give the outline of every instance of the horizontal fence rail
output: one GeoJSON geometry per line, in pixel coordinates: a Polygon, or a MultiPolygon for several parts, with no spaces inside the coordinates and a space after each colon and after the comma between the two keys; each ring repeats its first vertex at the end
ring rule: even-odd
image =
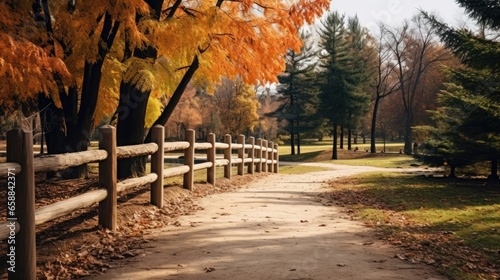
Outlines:
{"type": "Polygon", "coordinates": [[[230,179],[232,175],[232,166],[237,165],[237,175],[243,175],[246,164],[248,174],[264,172],[278,173],[279,157],[277,144],[252,137],[246,143],[244,135],[239,135],[234,144],[230,135],[225,135],[222,143],[216,141],[213,132],[208,135],[207,142],[197,143],[194,130],[186,130],[186,141],[164,142],[164,127],[156,126],[152,128],[152,143],[116,147],[116,129],[111,126],[102,126],[100,130],[99,148],[94,150],[54,155],[47,155],[34,158],[31,133],[20,128],[7,132],[7,162],[0,164],[0,178],[7,178],[8,182],[15,178],[15,187],[9,192],[7,201],[15,201],[15,211],[8,207],[7,222],[0,223],[0,241],[15,236],[16,242],[16,273],[9,272],[9,279],[36,279],[36,253],[35,226],[62,217],[79,209],[98,204],[99,226],[116,231],[117,221],[117,202],[118,194],[136,187],[150,185],[151,203],[161,208],[164,204],[164,189],[163,178],[183,175],[183,188],[193,190],[194,171],[207,169],[207,183],[216,184],[216,167],[224,167],[224,177],[230,179]],[[99,169],[99,188],[88,192],[35,209],[35,190],[34,173],[53,172],[98,161],[99,169]],[[151,164],[151,172],[141,177],[130,178],[117,182],[117,159],[150,156],[151,164]],[[164,168],[165,153],[177,151],[183,153],[183,165],[164,168]],[[195,164],[195,151],[206,151],[206,161],[195,164]],[[222,150],[224,154],[216,155],[217,150],[222,150]]]}
{"type": "Polygon", "coordinates": [[[100,161],[106,159],[108,155],[106,151],[102,150],[94,150],[90,151],[87,151],[71,153],[55,155],[47,155],[40,157],[34,158],[33,165],[35,173],[47,172],[54,171],[58,171],[66,169],[84,164],[89,163],[100,161]]]}

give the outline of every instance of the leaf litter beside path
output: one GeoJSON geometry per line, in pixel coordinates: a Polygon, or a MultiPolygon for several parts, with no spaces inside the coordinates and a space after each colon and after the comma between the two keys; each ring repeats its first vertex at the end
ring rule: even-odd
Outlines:
{"type": "Polygon", "coordinates": [[[368,226],[376,229],[378,235],[389,243],[400,247],[403,251],[394,257],[414,263],[422,263],[435,266],[452,279],[500,279],[500,192],[497,188],[485,187],[482,182],[470,180],[446,180],[442,178],[427,178],[404,175],[384,175],[379,173],[335,180],[332,191],[321,194],[322,198],[345,208],[345,212],[353,219],[359,219],[368,226]]]}
{"type": "MultiPolygon", "coordinates": [[[[256,177],[266,176],[263,174],[257,174],[253,176],[235,176],[231,180],[219,178],[215,187],[211,185],[202,183],[195,183],[194,191],[189,191],[178,186],[172,185],[165,187],[165,206],[161,209],[149,204],[149,187],[145,186],[136,188],[124,194],[120,194],[118,201],[118,229],[114,232],[97,227],[98,219],[97,205],[92,207],[80,209],[69,215],[37,226],[37,279],[75,279],[91,275],[102,274],[114,265],[114,261],[139,255],[147,248],[149,243],[148,234],[151,230],[169,225],[177,225],[177,216],[191,214],[200,209],[193,199],[213,194],[231,191],[246,185],[256,177]]],[[[36,187],[36,207],[47,205],[97,188],[97,180],[95,176],[88,179],[65,180],[57,179],[44,180],[38,177],[36,187]]],[[[0,190],[0,203],[6,206],[4,190],[0,190]]],[[[0,241],[1,252],[6,250],[6,241],[0,241]]],[[[3,266],[0,272],[0,278],[7,278],[3,266]]],[[[0,255],[0,262],[6,262],[6,255],[0,255]]],[[[0,215],[5,216],[5,210],[4,206],[0,210],[0,215]]]]}

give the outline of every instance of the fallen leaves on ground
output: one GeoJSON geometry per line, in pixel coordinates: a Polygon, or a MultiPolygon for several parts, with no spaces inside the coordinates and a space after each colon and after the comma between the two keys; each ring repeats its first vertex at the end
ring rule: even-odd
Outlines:
{"type": "MultiPolygon", "coordinates": [[[[231,180],[220,179],[215,187],[208,184],[196,184],[193,192],[175,186],[165,188],[165,206],[161,209],[149,204],[149,189],[145,187],[136,188],[124,194],[120,194],[118,206],[118,228],[115,232],[97,227],[98,218],[97,211],[97,206],[77,210],[66,216],[37,226],[37,279],[75,279],[91,275],[103,274],[119,260],[136,256],[143,253],[143,249],[148,247],[148,233],[154,229],[166,226],[183,226],[175,219],[182,215],[188,215],[204,208],[196,205],[195,198],[203,196],[231,191],[243,186],[252,180],[264,175],[256,174],[256,176],[238,176],[231,180]]],[[[38,178],[36,192],[36,207],[47,205],[97,188],[97,179],[95,174],[91,174],[91,178],[74,180],[48,179],[38,178]]],[[[221,212],[221,217],[227,214],[221,212]]],[[[1,262],[5,256],[0,256],[1,262]]]]}
{"type": "MultiPolygon", "coordinates": [[[[500,267],[487,259],[480,249],[470,247],[465,245],[463,241],[455,237],[453,231],[444,231],[436,233],[424,233],[421,228],[429,225],[419,224],[409,219],[397,210],[391,210],[373,196],[369,196],[365,193],[354,190],[354,189],[343,189],[341,191],[337,189],[318,195],[323,199],[327,199],[334,202],[339,206],[344,207],[343,212],[349,215],[348,218],[355,219],[355,209],[362,205],[368,206],[383,211],[386,220],[382,222],[366,222],[367,226],[375,228],[379,237],[389,243],[400,247],[402,252],[395,255],[395,258],[407,261],[411,263],[421,263],[435,266],[441,268],[458,267],[462,270],[479,276],[480,279],[500,279],[500,267]]],[[[337,184],[353,184],[348,178],[343,181],[338,181],[337,184]]]]}

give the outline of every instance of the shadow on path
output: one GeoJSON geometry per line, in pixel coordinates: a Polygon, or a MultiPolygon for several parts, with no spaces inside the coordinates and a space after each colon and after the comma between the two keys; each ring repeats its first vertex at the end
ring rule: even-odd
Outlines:
{"type": "Polygon", "coordinates": [[[427,266],[411,264],[395,258],[395,250],[377,240],[369,229],[354,221],[347,219],[337,207],[326,204],[318,195],[328,188],[325,182],[341,176],[348,176],[372,169],[364,167],[360,169],[349,167],[343,171],[335,167],[331,170],[297,175],[272,175],[258,180],[246,187],[234,192],[214,195],[199,199],[199,206],[204,209],[191,215],[179,217],[178,226],[169,226],[153,233],[153,241],[144,255],[115,263],[116,268],[110,270],[104,275],[87,279],[232,279],[236,280],[251,279],[385,279],[445,279],[427,266]]]}

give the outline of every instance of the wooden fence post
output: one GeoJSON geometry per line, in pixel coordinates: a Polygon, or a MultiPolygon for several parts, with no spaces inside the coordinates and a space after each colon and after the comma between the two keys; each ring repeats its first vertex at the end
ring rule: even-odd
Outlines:
{"type": "Polygon", "coordinates": [[[155,153],[151,155],[151,172],[156,173],[158,177],[157,180],[150,185],[151,187],[150,200],[152,204],[160,208],[162,208],[164,204],[163,174],[164,168],[164,126],[160,125],[156,125],[150,129],[152,129],[151,134],[151,140],[158,145],[158,149],[155,153]]]}
{"type": "Polygon", "coordinates": [[[224,177],[230,179],[231,179],[232,160],[232,156],[231,135],[227,134],[224,137],[224,143],[228,144],[229,146],[228,148],[224,150],[224,160],[225,158],[228,162],[229,163],[225,166],[224,167],[224,177]]]}
{"type": "Polygon", "coordinates": [[[15,246],[7,246],[7,263],[10,268],[9,261],[12,260],[15,267],[15,272],[8,270],[8,279],[19,279],[36,280],[36,240],[35,217],[35,188],[33,158],[33,144],[31,131],[24,131],[22,128],[18,127],[7,132],[7,162],[16,162],[21,166],[21,170],[8,170],[17,175],[7,178],[8,187],[14,186],[15,211],[7,211],[7,221],[15,223],[17,219],[20,227],[19,233],[15,234],[15,246]],[[11,251],[12,247],[16,250],[11,251]]]}
{"type": "Polygon", "coordinates": [[[271,150],[268,153],[269,156],[268,157],[270,160],[269,167],[268,165],[268,170],[270,173],[274,173],[274,161],[273,163],[274,157],[274,142],[270,141],[268,144],[268,148],[271,150]]]}
{"type": "Polygon", "coordinates": [[[262,167],[262,172],[268,172],[267,169],[267,164],[268,152],[267,150],[268,146],[268,142],[267,140],[263,140],[263,145],[262,143],[263,148],[262,153],[263,162],[262,167]]]}
{"type": "Polygon", "coordinates": [[[261,138],[258,138],[257,141],[257,146],[259,146],[259,147],[256,153],[259,160],[259,161],[256,165],[256,169],[255,171],[259,173],[262,172],[262,145],[263,143],[261,138]]]}
{"type": "Polygon", "coordinates": [[[278,144],[275,144],[274,147],[276,151],[275,154],[274,158],[276,161],[274,168],[274,172],[277,173],[279,173],[279,152],[278,148],[279,148],[278,144]]]}
{"type": "Polygon", "coordinates": [[[99,225],[115,232],[117,224],[117,166],[116,143],[116,129],[109,125],[107,125],[100,128],[100,133],[101,135],[99,143],[99,149],[106,150],[107,154],[107,158],[99,163],[99,187],[107,189],[107,195],[105,200],[99,202],[99,225]]]}
{"type": "Polygon", "coordinates": [[[254,174],[254,170],[255,164],[254,162],[255,158],[255,138],[253,137],[249,137],[249,143],[251,146],[251,147],[248,152],[248,157],[251,158],[251,161],[248,165],[248,174],[254,174]]]}
{"type": "Polygon", "coordinates": [[[184,164],[189,167],[189,172],[185,173],[184,176],[183,187],[187,189],[192,190],[193,189],[194,175],[194,155],[195,131],[191,129],[187,129],[189,130],[186,130],[186,139],[189,143],[189,148],[185,149],[184,164]]]}
{"type": "Polygon", "coordinates": [[[239,135],[237,139],[238,144],[241,144],[242,146],[242,147],[238,149],[238,158],[241,159],[242,162],[238,164],[237,170],[238,174],[239,175],[243,175],[244,171],[244,167],[245,153],[244,154],[245,148],[245,136],[243,135],[239,135]]]}
{"type": "Polygon", "coordinates": [[[210,184],[215,185],[216,177],[216,165],[215,161],[216,157],[215,138],[215,134],[213,133],[209,133],[208,136],[207,140],[212,146],[212,148],[208,149],[207,152],[207,161],[212,163],[211,167],[207,169],[207,182],[210,184]]]}

